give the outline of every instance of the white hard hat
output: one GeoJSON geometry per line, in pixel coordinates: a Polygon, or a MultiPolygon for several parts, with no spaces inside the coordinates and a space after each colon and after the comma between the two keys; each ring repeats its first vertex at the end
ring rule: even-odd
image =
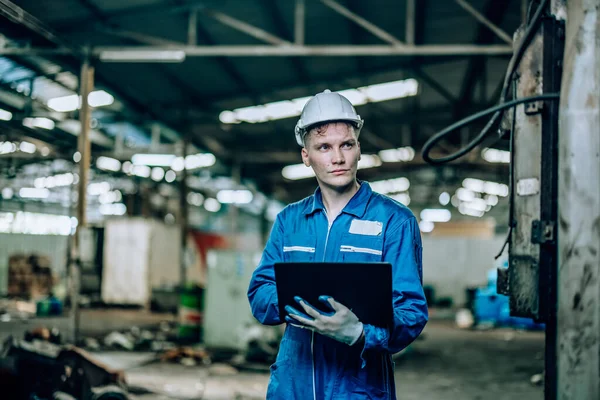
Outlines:
{"type": "Polygon", "coordinates": [[[357,138],[359,134],[364,122],[356,112],[352,104],[347,98],[340,94],[327,89],[323,92],[316,95],[309,100],[304,107],[295,128],[295,135],[297,142],[300,146],[304,146],[303,139],[306,134],[312,126],[330,121],[347,121],[356,127],[357,138]]]}

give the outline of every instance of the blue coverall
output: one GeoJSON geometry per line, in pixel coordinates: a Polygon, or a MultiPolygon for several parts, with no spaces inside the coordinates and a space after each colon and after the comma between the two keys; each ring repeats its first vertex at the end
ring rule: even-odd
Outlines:
{"type": "Polygon", "coordinates": [[[428,310],[422,286],[422,248],[419,228],[415,217],[407,207],[372,190],[367,182],[360,182],[361,187],[330,226],[319,188],[314,194],[299,202],[289,205],[277,216],[259,265],[253,274],[249,287],[248,296],[254,317],[264,325],[276,325],[283,322],[279,316],[273,264],[279,262],[389,262],[392,266],[392,277],[394,322],[391,330],[364,324],[365,339],[359,345],[349,346],[308,330],[287,324],[275,363],[271,367],[271,375],[266,399],[294,400],[365,399],[396,399],[392,355],[408,346],[422,331],[428,319],[428,310]],[[352,225],[353,220],[369,221],[352,225]],[[377,228],[377,223],[381,223],[380,234],[377,228]],[[357,224],[364,228],[356,229],[357,224]]]}

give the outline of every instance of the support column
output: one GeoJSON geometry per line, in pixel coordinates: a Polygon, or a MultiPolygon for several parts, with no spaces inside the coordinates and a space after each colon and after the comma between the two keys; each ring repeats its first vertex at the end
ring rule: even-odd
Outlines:
{"type": "Polygon", "coordinates": [[[561,92],[559,137],[558,268],[558,362],[557,366],[558,399],[596,400],[600,398],[600,133],[600,20],[599,16],[600,0],[568,0],[564,68],[561,92]]]}
{"type": "Polygon", "coordinates": [[[182,156],[184,160],[184,166],[180,183],[180,230],[181,234],[180,253],[180,286],[183,291],[187,283],[187,267],[186,263],[187,259],[187,237],[189,221],[189,206],[187,201],[188,191],[189,193],[187,182],[188,173],[186,164],[186,160],[188,153],[188,147],[190,143],[188,135],[185,133],[183,143],[182,156]]]}
{"type": "Polygon", "coordinates": [[[72,338],[74,343],[77,344],[79,339],[79,328],[80,324],[79,305],[80,275],[80,260],[79,237],[81,230],[87,226],[87,221],[86,216],[88,175],[90,166],[91,152],[91,143],[89,138],[90,128],[90,120],[91,112],[88,100],[89,93],[93,90],[94,82],[94,67],[90,65],[90,61],[87,57],[82,64],[80,79],[80,86],[81,106],[79,114],[81,129],[78,139],[78,150],[81,155],[81,159],[79,163],[79,179],[77,209],[77,217],[78,223],[71,251],[71,259],[69,271],[70,284],[71,318],[72,338]]]}

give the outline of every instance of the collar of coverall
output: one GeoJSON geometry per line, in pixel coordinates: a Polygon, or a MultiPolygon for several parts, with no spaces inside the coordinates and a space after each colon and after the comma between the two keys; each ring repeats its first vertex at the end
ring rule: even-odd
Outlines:
{"type": "MultiPolygon", "coordinates": [[[[341,212],[352,215],[358,218],[362,218],[365,213],[367,205],[372,193],[372,190],[367,182],[357,180],[360,186],[360,187],[341,212]]],[[[325,208],[322,200],[322,196],[320,188],[317,188],[314,193],[312,203],[308,202],[303,212],[306,215],[310,215],[325,208]]]]}

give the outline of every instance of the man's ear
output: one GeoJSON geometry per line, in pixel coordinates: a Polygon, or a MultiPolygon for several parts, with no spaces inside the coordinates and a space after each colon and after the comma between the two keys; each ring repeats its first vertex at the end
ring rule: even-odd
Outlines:
{"type": "Polygon", "coordinates": [[[310,163],[308,157],[308,153],[306,149],[307,148],[302,148],[301,153],[302,159],[305,166],[310,167],[310,163]]]}
{"type": "Polygon", "coordinates": [[[361,158],[361,154],[360,143],[361,142],[357,141],[357,146],[359,153],[358,161],[359,160],[360,162],[361,158]]]}

